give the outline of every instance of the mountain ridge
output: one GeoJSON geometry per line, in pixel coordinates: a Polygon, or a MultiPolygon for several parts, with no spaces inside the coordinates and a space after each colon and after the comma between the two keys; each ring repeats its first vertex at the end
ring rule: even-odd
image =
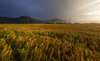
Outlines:
{"type": "Polygon", "coordinates": [[[19,16],[21,17],[14,18],[4,17],[0,17],[0,23],[6,23],[4,24],[8,23],[6,24],[12,24],[10,23],[14,24],[12,23],[17,24],[28,24],[26,23],[30,24],[34,23],[32,24],[37,23],[43,23],[47,24],[45,23],[50,24],[57,24],[64,23],[68,23],[68,21],[63,20],[56,18],[49,20],[47,20],[43,21],[38,19],[32,18],[28,16],[19,16]]]}

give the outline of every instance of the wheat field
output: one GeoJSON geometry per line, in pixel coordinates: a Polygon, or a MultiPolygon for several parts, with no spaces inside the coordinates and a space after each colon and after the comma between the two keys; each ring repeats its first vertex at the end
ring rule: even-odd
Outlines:
{"type": "Polygon", "coordinates": [[[0,24],[0,61],[100,61],[100,28],[100,24],[0,24]]]}

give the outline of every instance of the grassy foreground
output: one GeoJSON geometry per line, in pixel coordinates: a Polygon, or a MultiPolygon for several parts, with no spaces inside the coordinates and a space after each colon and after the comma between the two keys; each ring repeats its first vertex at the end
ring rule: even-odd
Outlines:
{"type": "Polygon", "coordinates": [[[96,25],[78,24],[0,24],[0,61],[100,61],[100,25],[96,25]]]}

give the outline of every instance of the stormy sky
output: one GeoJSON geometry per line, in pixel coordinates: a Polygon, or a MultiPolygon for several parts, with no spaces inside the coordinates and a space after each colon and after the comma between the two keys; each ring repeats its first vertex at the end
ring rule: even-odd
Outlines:
{"type": "Polygon", "coordinates": [[[25,16],[29,16],[35,18],[43,20],[49,20],[47,19],[57,18],[67,20],[70,18],[72,22],[100,22],[100,0],[0,0],[0,16],[15,17],[25,16]]]}

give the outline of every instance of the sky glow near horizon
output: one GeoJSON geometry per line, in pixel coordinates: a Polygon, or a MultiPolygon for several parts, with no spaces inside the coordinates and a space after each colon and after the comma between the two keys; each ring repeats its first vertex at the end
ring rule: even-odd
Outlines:
{"type": "Polygon", "coordinates": [[[46,20],[56,18],[67,20],[70,18],[72,22],[99,22],[100,24],[100,0],[14,0],[16,1],[12,0],[0,0],[0,16],[15,17],[24,16],[28,16],[39,19],[44,20],[46,20]]]}
{"type": "MultiPolygon", "coordinates": [[[[99,22],[100,24],[100,7],[99,9],[100,5],[100,0],[73,0],[73,1],[73,4],[69,7],[71,8],[72,6],[72,10],[69,11],[69,15],[71,19],[72,17],[72,21],[75,22],[99,22]],[[77,2],[74,2],[75,1],[77,2]],[[73,7],[74,7],[74,8],[73,9],[73,7]],[[73,13],[74,13],[74,14],[73,15],[73,13]],[[77,21],[74,21],[75,20],[77,21]]],[[[65,15],[69,16],[66,14],[65,14],[65,15]]],[[[71,1],[72,1],[72,0],[69,0],[71,1]]],[[[64,18],[66,18],[65,16],[64,18]]],[[[67,5],[67,4],[66,3],[66,5],[67,5]]]]}

